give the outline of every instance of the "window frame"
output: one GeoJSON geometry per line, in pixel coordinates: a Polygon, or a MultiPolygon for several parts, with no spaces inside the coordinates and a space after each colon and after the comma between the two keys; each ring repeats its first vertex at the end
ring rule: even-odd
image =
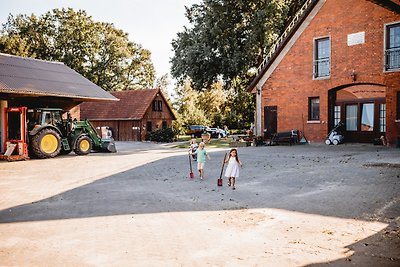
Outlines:
{"type": "Polygon", "coordinates": [[[334,122],[334,126],[336,126],[341,120],[341,113],[342,115],[341,111],[342,107],[341,105],[335,105],[334,108],[334,116],[333,120],[334,122]]]}
{"type": "Polygon", "coordinates": [[[319,122],[320,120],[320,98],[319,96],[315,97],[315,96],[313,97],[308,97],[308,121],[311,122],[319,122]],[[314,113],[313,103],[311,102],[314,100],[318,100],[318,118],[315,117],[313,113],[314,113]]]}
{"type": "Polygon", "coordinates": [[[360,107],[359,108],[360,103],[348,103],[350,104],[345,104],[345,122],[346,128],[344,129],[348,132],[359,132],[360,130],[360,107]],[[353,117],[349,117],[349,111],[349,107],[355,107],[354,112],[355,110],[355,114],[350,114],[350,115],[354,115],[353,117]],[[355,120],[351,120],[355,122],[356,123],[350,124],[352,125],[349,124],[350,120],[348,120],[353,118],[355,118],[355,120]],[[351,128],[350,130],[349,128],[350,126],[354,126],[355,124],[355,129],[351,128]]]}
{"type": "Polygon", "coordinates": [[[331,37],[329,36],[321,36],[323,37],[314,38],[313,41],[313,66],[312,64],[313,72],[313,79],[316,80],[326,79],[330,79],[331,73],[331,62],[332,58],[331,56],[332,50],[331,41],[331,37]],[[329,45],[329,55],[327,58],[323,58],[323,59],[318,58],[318,42],[323,40],[327,40],[329,45]],[[318,74],[317,66],[317,62],[318,60],[322,60],[324,59],[328,59],[328,69],[329,73],[328,75],[320,76],[318,74]]]}
{"type": "MultiPolygon", "coordinates": [[[[389,35],[389,29],[395,27],[400,27],[400,21],[398,21],[394,22],[388,23],[384,25],[384,38],[383,57],[383,71],[386,72],[399,72],[400,70],[400,66],[397,68],[388,68],[387,57],[388,46],[390,42],[389,41],[390,36],[389,35]]],[[[400,52],[400,46],[399,49],[399,54],[400,52]]]]}
{"type": "Polygon", "coordinates": [[[375,106],[376,106],[374,102],[363,102],[365,103],[360,103],[360,113],[359,117],[360,123],[360,127],[359,131],[364,132],[374,132],[375,130],[375,106]],[[372,117],[367,115],[365,115],[367,112],[368,115],[368,111],[372,111],[372,117]],[[371,123],[371,125],[365,124],[366,126],[367,127],[363,126],[365,121],[371,123]],[[372,109],[368,109],[367,106],[372,107],[372,109]],[[368,127],[369,125],[369,129],[368,127]]]}
{"type": "Polygon", "coordinates": [[[162,100],[153,100],[152,105],[152,111],[162,111],[163,109],[162,100]]]}
{"type": "Polygon", "coordinates": [[[387,127],[386,116],[387,111],[386,108],[386,103],[380,103],[379,106],[379,114],[378,118],[379,120],[379,132],[384,133],[386,133],[386,125],[387,127]]]}

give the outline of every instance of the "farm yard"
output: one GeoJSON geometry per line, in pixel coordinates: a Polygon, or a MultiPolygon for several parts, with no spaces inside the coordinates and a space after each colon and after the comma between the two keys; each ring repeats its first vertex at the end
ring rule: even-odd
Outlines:
{"type": "Polygon", "coordinates": [[[66,155],[51,159],[14,162],[0,162],[0,231],[2,238],[0,246],[0,265],[5,266],[133,266],[259,266],[317,266],[328,263],[334,266],[352,265],[363,266],[398,266],[400,262],[400,201],[399,197],[400,169],[400,153],[398,149],[358,144],[331,146],[319,144],[288,146],[242,147],[238,150],[240,158],[244,164],[235,191],[226,186],[226,178],[222,187],[217,186],[223,156],[230,148],[207,148],[212,158],[206,164],[206,180],[200,181],[196,172],[194,180],[189,178],[187,148],[172,148],[178,144],[158,144],[146,142],[117,142],[117,154],[92,153],[86,156],[66,155]]]}

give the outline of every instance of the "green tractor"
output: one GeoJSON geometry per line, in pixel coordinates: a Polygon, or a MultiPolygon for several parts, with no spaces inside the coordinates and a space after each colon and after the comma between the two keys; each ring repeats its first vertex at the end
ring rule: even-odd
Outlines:
{"type": "Polygon", "coordinates": [[[88,120],[78,121],[72,119],[69,113],[67,113],[67,118],[63,120],[63,113],[65,113],[62,109],[54,108],[38,108],[27,110],[27,125],[29,140],[29,149],[30,153],[39,158],[53,158],[60,154],[67,154],[73,151],[78,155],[88,155],[91,151],[116,152],[115,144],[113,138],[102,139],[98,134],[93,126],[88,120]]]}

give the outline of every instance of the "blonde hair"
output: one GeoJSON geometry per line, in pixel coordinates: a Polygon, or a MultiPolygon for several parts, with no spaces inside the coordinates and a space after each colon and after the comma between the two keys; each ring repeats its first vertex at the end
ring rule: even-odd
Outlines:
{"type": "Polygon", "coordinates": [[[199,145],[199,147],[204,147],[205,145],[205,143],[204,142],[200,142],[199,145]]]}

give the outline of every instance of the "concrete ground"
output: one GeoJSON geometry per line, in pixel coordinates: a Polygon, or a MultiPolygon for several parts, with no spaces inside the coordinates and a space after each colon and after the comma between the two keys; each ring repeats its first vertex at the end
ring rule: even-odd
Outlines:
{"type": "Polygon", "coordinates": [[[93,153],[87,156],[68,155],[46,160],[32,160],[21,162],[0,162],[0,266],[323,266],[400,266],[400,149],[360,144],[332,146],[317,144],[306,145],[239,148],[239,157],[244,164],[235,191],[225,185],[219,188],[216,181],[220,174],[222,158],[229,149],[209,149],[211,157],[206,166],[206,179],[202,181],[189,178],[188,150],[150,143],[118,142],[116,154],[93,153]]]}

